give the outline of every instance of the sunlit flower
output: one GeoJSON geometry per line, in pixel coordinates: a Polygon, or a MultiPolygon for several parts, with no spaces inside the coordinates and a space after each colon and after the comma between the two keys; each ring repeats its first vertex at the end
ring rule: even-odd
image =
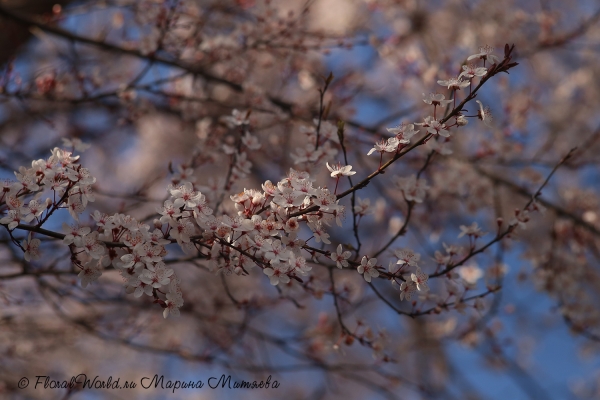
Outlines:
{"type": "Polygon", "coordinates": [[[361,259],[361,264],[357,268],[357,272],[362,275],[366,282],[371,282],[371,279],[379,276],[379,273],[375,267],[378,259],[374,258],[369,259],[365,256],[361,259]]]}
{"type": "Polygon", "coordinates": [[[343,251],[342,246],[340,243],[337,248],[337,252],[331,254],[330,258],[334,261],[335,261],[338,268],[347,267],[349,266],[347,259],[350,257],[351,253],[350,251],[343,251]]]}

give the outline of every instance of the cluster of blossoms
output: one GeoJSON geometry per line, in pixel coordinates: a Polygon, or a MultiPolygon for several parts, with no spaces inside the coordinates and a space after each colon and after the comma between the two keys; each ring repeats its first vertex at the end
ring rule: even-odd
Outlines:
{"type": "MultiPolygon", "coordinates": [[[[139,297],[144,294],[151,297],[164,308],[164,316],[178,315],[183,302],[179,279],[165,263],[166,245],[176,241],[184,253],[208,258],[210,270],[216,273],[247,275],[252,268],[259,267],[273,285],[286,284],[293,279],[301,282],[312,268],[300,252],[303,248],[314,254],[307,242],[313,238],[316,243],[331,244],[327,230],[335,221],[340,227],[345,211],[336,194],[340,177],[355,175],[351,165],[329,164],[338,152],[338,129],[328,121],[316,120],[313,127],[300,127],[307,138],[307,145],[292,155],[296,164],[326,165],[332,177],[337,179],[334,194],[326,187],[315,186],[308,172],[291,169],[288,175],[275,184],[267,180],[262,186],[262,190],[248,189],[230,196],[236,211],[218,211],[221,201],[214,193],[230,190],[234,183],[248,175],[253,164],[248,160],[247,151],[260,149],[260,142],[248,131],[250,112],[235,111],[222,120],[232,129],[240,129],[235,145],[223,144],[222,151],[230,159],[229,179],[208,198],[195,183],[194,170],[188,165],[180,166],[167,189],[170,196],[158,210],[160,217],[154,220],[152,227],[124,214],[107,215],[96,211],[92,215],[97,227],[93,232],[90,227],[64,224],[65,234],[63,241],[71,250],[73,264],[80,270],[79,276],[84,287],[100,277],[104,268],[112,265],[124,279],[127,292],[139,297]],[[306,241],[298,237],[302,223],[313,233],[306,241]]],[[[75,221],[94,198],[91,187],[96,181],[69,151],[55,148],[50,159],[33,161],[31,169],[20,168],[16,175],[18,182],[4,182],[1,199],[9,211],[0,220],[10,231],[22,223],[36,221],[39,229],[55,210],[66,207],[75,221]],[[39,201],[44,188],[54,192],[53,200],[39,201]],[[35,195],[26,206],[22,199],[26,195],[35,195]]],[[[449,140],[451,126],[462,126],[467,123],[460,111],[455,114],[456,122],[450,126],[437,119],[437,108],[452,103],[441,94],[424,95],[424,102],[434,108],[433,115],[426,117],[422,123],[404,124],[387,130],[394,136],[378,143],[368,153],[396,153],[408,146],[416,133],[415,124],[424,128],[428,139],[442,137],[449,140]]],[[[400,298],[409,300],[414,292],[429,293],[428,277],[419,266],[420,255],[409,249],[395,250],[397,261],[388,268],[392,283],[399,282],[400,298]]],[[[325,252],[338,268],[354,266],[367,283],[381,275],[376,257],[363,256],[360,263],[350,260],[351,253],[339,245],[336,252],[325,252]]],[[[429,188],[425,180],[414,175],[397,177],[395,183],[408,203],[422,203],[429,188]]],[[[488,72],[485,68],[468,65],[457,79],[440,83],[454,90],[469,84],[474,77],[482,77],[488,72]]],[[[21,245],[27,260],[39,258],[40,241],[30,235],[21,245]]],[[[359,218],[369,213],[370,201],[358,199],[353,211],[359,218]]],[[[469,227],[461,226],[461,236],[477,237],[482,234],[475,223],[469,227]]],[[[84,151],[86,145],[76,140],[64,142],[75,150],[84,151]]],[[[436,262],[449,264],[454,252],[444,256],[436,254],[436,262]]],[[[526,216],[520,214],[515,223],[524,224],[526,216]]],[[[480,106],[479,118],[483,120],[486,114],[480,106]]]]}
{"type": "Polygon", "coordinates": [[[393,128],[387,128],[388,132],[392,133],[394,136],[387,139],[383,139],[376,143],[375,145],[368,153],[369,156],[374,152],[378,152],[382,155],[385,153],[396,153],[410,143],[410,139],[420,131],[414,129],[414,124],[403,124],[393,128]]]}
{"type": "Polygon", "coordinates": [[[305,275],[311,268],[302,256],[300,251],[307,242],[298,238],[300,223],[304,222],[310,229],[316,242],[331,243],[326,228],[336,221],[340,226],[345,207],[338,204],[337,198],[326,188],[314,187],[308,173],[290,169],[289,175],[275,185],[268,180],[262,185],[263,191],[248,189],[231,197],[237,211],[237,216],[232,217],[225,215],[217,217],[206,213],[194,213],[194,217],[198,225],[204,230],[202,238],[212,243],[210,254],[211,260],[210,265],[213,270],[227,273],[246,274],[252,266],[259,266],[270,279],[271,284],[288,283],[291,277],[299,280],[298,276],[305,275]],[[297,218],[294,214],[315,206],[319,206],[319,212],[302,214],[297,218]],[[264,217],[259,213],[266,210],[264,217]]]}
{"type": "MultiPolygon", "coordinates": [[[[454,93],[453,100],[447,100],[444,94],[436,93],[423,94],[423,101],[427,104],[433,106],[433,115],[426,116],[421,123],[405,123],[393,128],[387,128],[387,131],[396,136],[378,141],[368,153],[370,155],[375,152],[380,153],[380,158],[385,153],[397,153],[409,144],[412,137],[421,130],[415,130],[415,125],[422,127],[429,136],[428,140],[433,139],[432,149],[442,154],[451,154],[451,151],[444,146],[450,139],[451,135],[450,128],[465,126],[469,121],[460,109],[453,113],[454,123],[450,125],[446,124],[448,118],[440,119],[438,115],[438,107],[445,108],[452,103],[456,106],[456,91],[471,86],[475,78],[483,78],[488,74],[488,70],[485,66],[487,59],[496,64],[500,61],[498,57],[492,54],[493,48],[486,46],[480,48],[478,53],[468,57],[467,61],[478,59],[484,62],[483,68],[471,63],[462,66],[462,73],[457,77],[450,78],[446,80],[438,80],[438,84],[445,87],[454,93]],[[436,141],[437,136],[444,139],[440,142],[436,141]]],[[[484,108],[480,100],[476,100],[480,108],[475,116],[489,126],[493,118],[488,107],[484,108]]]]}
{"type": "Polygon", "coordinates": [[[98,227],[98,231],[79,238],[77,234],[85,233],[89,228],[73,226],[64,240],[71,240],[70,236],[74,237],[74,244],[79,247],[89,248],[92,258],[100,258],[100,262],[93,264],[84,264],[80,276],[84,287],[90,282],[98,278],[101,274],[101,267],[106,267],[111,264],[116,268],[124,279],[126,291],[139,298],[143,294],[153,297],[164,309],[165,318],[170,314],[174,316],[179,315],[179,309],[183,304],[183,298],[178,279],[171,268],[168,268],[163,260],[168,253],[164,246],[172,242],[165,238],[162,229],[162,223],[159,219],[154,221],[153,227],[142,223],[130,216],[122,214],[107,215],[96,211],[91,215],[98,227]],[[102,242],[109,242],[120,245],[111,247],[106,257],[102,242]],[[159,298],[159,293],[166,295],[166,300],[159,298]]]}
{"type": "MultiPolygon", "coordinates": [[[[0,205],[6,205],[8,211],[7,215],[0,219],[0,223],[7,225],[10,230],[14,229],[22,222],[30,222],[34,220],[40,225],[58,208],[67,208],[72,217],[77,220],[79,215],[85,208],[88,202],[96,201],[91,187],[97,179],[90,175],[89,171],[77,163],[79,156],[73,156],[72,152],[58,148],[53,148],[51,157],[33,161],[31,168],[20,167],[15,174],[17,181],[5,180],[2,186],[2,192],[0,196],[0,205]],[[46,190],[53,192],[53,198],[61,199],[56,201],[49,197],[42,201],[40,200],[46,190]],[[26,195],[33,196],[26,204],[24,199],[26,195]]],[[[78,141],[72,142],[66,139],[65,143],[80,151],[85,150],[85,145],[78,141]]]]}
{"type": "MultiPolygon", "coordinates": [[[[444,155],[453,153],[447,146],[451,138],[451,128],[464,126],[469,122],[461,109],[447,111],[453,102],[456,108],[456,91],[470,87],[470,97],[474,78],[483,79],[489,72],[485,66],[486,60],[496,64],[501,61],[491,53],[493,49],[487,46],[480,49],[478,53],[468,57],[469,64],[462,66],[462,72],[459,76],[445,80],[439,80],[438,84],[445,87],[454,93],[450,100],[443,94],[437,93],[423,94],[423,101],[433,107],[433,114],[425,117],[421,123],[403,123],[398,127],[386,129],[395,136],[378,141],[368,153],[380,152],[380,169],[384,152],[396,154],[409,145],[412,137],[420,131],[415,129],[415,125],[423,128],[425,133],[421,143],[430,143],[430,149],[444,155]],[[484,66],[473,64],[474,60],[483,60],[484,66]],[[450,118],[454,118],[453,124],[447,124],[450,118]],[[440,119],[439,113],[449,116],[440,119]]],[[[400,298],[409,300],[414,292],[418,291],[426,295],[429,291],[428,275],[423,273],[418,263],[420,256],[409,249],[395,250],[396,263],[390,263],[389,272],[393,283],[399,283],[400,298]],[[412,272],[407,269],[412,268],[412,272]]],[[[395,177],[395,184],[407,202],[422,203],[429,188],[425,180],[413,175],[405,177],[395,177]]],[[[364,256],[358,270],[368,282],[379,274],[375,265],[378,260],[364,256]]],[[[453,256],[459,253],[459,249],[451,246],[446,248],[446,256],[437,251],[435,261],[440,265],[450,266],[453,256]]],[[[475,239],[483,235],[476,223],[468,227],[462,225],[460,237],[466,235],[475,239]]],[[[477,114],[469,117],[476,117],[489,126],[491,114],[488,108],[484,108],[481,102],[477,100],[479,107],[477,114]]],[[[447,293],[457,295],[459,286],[455,280],[459,276],[454,272],[446,274],[449,280],[447,293]]],[[[341,246],[331,257],[338,267],[347,266],[341,246]]],[[[511,225],[524,225],[527,219],[526,211],[516,213],[517,217],[511,225]]],[[[428,295],[430,299],[436,296],[428,295]]]]}
{"type": "MultiPolygon", "coordinates": [[[[165,308],[165,318],[169,313],[176,315],[183,302],[178,282],[172,270],[166,267],[162,259],[167,253],[164,246],[171,241],[164,239],[159,223],[152,232],[148,225],[140,223],[128,215],[116,214],[109,216],[96,211],[92,216],[96,222],[97,231],[85,226],[62,224],[65,233],[63,241],[71,251],[71,261],[79,271],[79,275],[83,287],[96,280],[102,275],[103,269],[111,265],[118,269],[125,280],[127,289],[138,297],[144,293],[155,297],[165,308]],[[166,302],[158,298],[158,292],[166,294],[166,302]]],[[[21,222],[37,222],[32,228],[40,228],[57,209],[66,208],[73,219],[77,222],[89,202],[96,201],[91,187],[96,181],[89,171],[79,164],[79,156],[73,156],[72,151],[54,147],[49,158],[33,161],[31,169],[22,167],[15,174],[17,181],[4,180],[0,206],[7,206],[6,215],[0,218],[0,222],[10,230],[17,228],[21,222]],[[45,193],[53,196],[40,201],[45,193]],[[32,196],[28,203],[23,200],[26,196],[32,196]]],[[[33,238],[33,231],[20,245],[24,252],[24,258],[28,261],[40,258],[40,240],[33,238]]],[[[63,139],[66,146],[78,151],[85,151],[89,146],[76,139],[63,139]]]]}
{"type": "Polygon", "coordinates": [[[398,259],[396,263],[390,262],[388,269],[394,278],[392,280],[392,284],[397,285],[397,279],[401,279],[401,283],[399,287],[400,293],[400,300],[410,300],[414,292],[420,291],[425,293],[429,291],[429,287],[427,283],[428,279],[428,275],[422,272],[420,267],[418,266],[418,262],[420,259],[420,254],[416,253],[410,249],[406,248],[407,249],[399,249],[395,250],[394,255],[398,259]],[[414,273],[408,273],[408,269],[412,267],[416,269],[414,273]]]}

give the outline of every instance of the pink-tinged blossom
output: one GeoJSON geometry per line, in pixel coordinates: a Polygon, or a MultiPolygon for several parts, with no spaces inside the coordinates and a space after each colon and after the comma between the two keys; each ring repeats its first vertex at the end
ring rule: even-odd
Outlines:
{"type": "Polygon", "coordinates": [[[347,259],[351,256],[351,252],[349,251],[343,251],[342,245],[340,244],[339,244],[336,252],[331,254],[330,257],[332,261],[336,262],[337,268],[341,269],[344,267],[348,267],[348,263],[347,259]]]}
{"type": "Polygon", "coordinates": [[[29,232],[28,239],[24,241],[22,245],[25,250],[24,259],[29,262],[33,259],[35,260],[40,258],[40,254],[39,247],[41,243],[39,239],[32,239],[32,233],[29,232]]]}
{"type": "Polygon", "coordinates": [[[386,139],[381,139],[380,141],[376,142],[374,146],[366,155],[370,155],[374,152],[378,152],[382,154],[386,152],[388,152],[389,147],[386,139]]]}
{"type": "Polygon", "coordinates": [[[139,231],[134,231],[136,232],[127,232],[124,237],[123,242],[124,243],[129,247],[130,247],[134,248],[143,243],[146,239],[143,233],[139,231]]]}
{"type": "Polygon", "coordinates": [[[265,239],[263,236],[259,235],[255,235],[253,239],[253,246],[257,251],[262,252],[268,251],[271,247],[271,239],[265,239]]]}
{"type": "Polygon", "coordinates": [[[168,288],[167,299],[179,300],[176,302],[180,303],[180,306],[183,305],[183,295],[181,287],[181,280],[175,275],[174,274],[171,278],[170,283],[168,288]],[[169,294],[172,296],[168,296],[169,294]]]}
{"type": "Polygon", "coordinates": [[[325,163],[328,169],[331,173],[331,177],[344,176],[351,176],[357,173],[355,171],[351,171],[352,167],[351,165],[343,166],[342,167],[339,163],[336,165],[330,166],[329,163],[325,163]]]}
{"type": "Polygon", "coordinates": [[[160,255],[163,249],[162,246],[154,246],[147,242],[137,246],[136,249],[137,253],[141,255],[144,262],[148,265],[162,261],[162,257],[160,255]]]}
{"type": "Polygon", "coordinates": [[[450,137],[450,132],[445,128],[447,128],[445,124],[441,123],[437,120],[429,120],[428,123],[427,132],[434,135],[438,135],[444,137],[450,137]]]}
{"type": "Polygon", "coordinates": [[[81,241],[83,237],[91,232],[91,227],[80,227],[77,225],[69,225],[63,222],[62,226],[64,231],[68,232],[63,239],[63,243],[67,245],[74,244],[78,247],[81,247],[81,241]]]}
{"type": "Polygon", "coordinates": [[[254,231],[260,231],[261,227],[261,224],[263,220],[261,216],[259,215],[253,215],[250,220],[254,231]]]}
{"type": "Polygon", "coordinates": [[[301,254],[302,246],[303,246],[307,243],[303,240],[299,239],[297,239],[295,234],[290,234],[292,235],[282,237],[281,241],[285,245],[287,250],[291,252],[296,256],[299,257],[301,254]]]}
{"type": "Polygon", "coordinates": [[[103,226],[107,223],[108,219],[108,215],[97,210],[95,211],[90,216],[96,221],[96,225],[101,227],[103,226]]]}
{"type": "Polygon", "coordinates": [[[105,249],[101,242],[98,239],[98,233],[96,231],[82,237],[81,242],[79,247],[83,248],[85,252],[95,259],[99,259],[105,254],[105,249]]]}
{"type": "Polygon", "coordinates": [[[286,208],[293,207],[299,207],[303,202],[305,197],[304,193],[299,195],[296,191],[291,188],[285,188],[275,195],[273,202],[276,204],[286,208]]]}
{"type": "Polygon", "coordinates": [[[206,232],[216,233],[221,224],[219,220],[215,217],[215,216],[211,215],[210,216],[203,218],[199,218],[197,221],[200,226],[204,229],[208,231],[206,232]]]}
{"type": "Polygon", "coordinates": [[[165,223],[169,223],[170,221],[174,221],[181,216],[181,213],[178,206],[177,208],[171,200],[166,200],[162,208],[157,209],[157,213],[161,214],[160,222],[164,224],[165,223]]]}
{"type": "Polygon", "coordinates": [[[417,267],[416,272],[411,274],[411,280],[415,283],[418,290],[423,292],[427,292],[429,291],[428,282],[427,284],[428,279],[428,275],[423,273],[419,267],[417,267]]]}
{"type": "Polygon", "coordinates": [[[92,261],[85,264],[80,272],[78,276],[81,280],[81,284],[84,289],[88,284],[93,282],[97,280],[102,274],[102,270],[96,261],[92,261]]]}
{"type": "Polygon", "coordinates": [[[289,233],[293,233],[298,231],[300,227],[300,225],[297,218],[293,217],[288,219],[285,223],[283,227],[286,232],[289,233]]]}
{"type": "Polygon", "coordinates": [[[333,194],[329,193],[329,191],[323,191],[317,195],[317,197],[313,199],[314,204],[320,207],[322,211],[327,211],[331,209],[336,209],[337,203],[337,197],[333,194]]]}
{"type": "Polygon", "coordinates": [[[417,263],[420,259],[420,254],[415,252],[410,249],[407,248],[403,249],[398,249],[393,252],[398,259],[396,264],[400,265],[400,268],[407,266],[417,267],[417,263]]]}
{"type": "Polygon", "coordinates": [[[187,220],[183,218],[177,221],[171,221],[170,224],[171,225],[170,236],[174,238],[180,245],[183,243],[187,243],[190,241],[190,237],[194,232],[194,225],[187,220]]]}
{"type": "MultiPolygon", "coordinates": [[[[218,219],[219,224],[216,229],[212,229],[213,233],[216,237],[229,240],[230,235],[232,231],[232,229],[222,224],[221,219],[222,217],[218,219]]],[[[185,242],[188,243],[192,243],[190,242],[185,242]]]]}
{"type": "Polygon", "coordinates": [[[19,224],[21,220],[21,215],[20,210],[16,209],[18,210],[9,210],[7,215],[4,217],[0,219],[0,224],[9,225],[6,227],[10,230],[11,230],[15,229],[19,224]]]}
{"type": "Polygon", "coordinates": [[[64,179],[62,175],[56,175],[49,183],[49,189],[55,191],[57,195],[63,195],[69,183],[68,179],[64,179]]]}
{"type": "Polygon", "coordinates": [[[70,196],[68,200],[67,207],[68,211],[74,220],[79,221],[79,214],[80,214],[85,210],[85,206],[82,203],[79,197],[80,196],[70,196]]]}
{"type": "Polygon", "coordinates": [[[132,278],[128,283],[128,284],[131,288],[135,288],[133,293],[135,298],[136,297],[140,297],[144,294],[148,296],[152,296],[153,294],[153,289],[152,285],[148,284],[145,283],[141,281],[139,276],[137,277],[132,277],[132,278]]]}
{"type": "Polygon", "coordinates": [[[20,186],[19,190],[22,189],[28,190],[32,192],[37,192],[40,188],[36,181],[36,177],[29,171],[25,167],[20,167],[18,172],[14,172],[17,179],[20,183],[21,188],[20,186]]]}
{"type": "Polygon", "coordinates": [[[325,230],[321,222],[320,221],[315,223],[310,223],[309,222],[308,227],[312,230],[314,238],[317,243],[322,242],[326,244],[330,244],[329,236],[330,236],[325,230]]]}
{"type": "Polygon", "coordinates": [[[253,230],[253,224],[251,220],[244,218],[240,216],[231,217],[227,216],[223,216],[222,220],[222,224],[230,228],[234,231],[241,232],[247,232],[253,230]]]}
{"type": "Polygon", "coordinates": [[[263,269],[263,273],[269,277],[271,285],[275,286],[280,283],[287,284],[290,280],[288,275],[285,274],[290,270],[290,265],[287,263],[274,263],[268,267],[263,269]]]}
{"type": "Polygon", "coordinates": [[[410,143],[410,139],[419,131],[414,129],[414,124],[408,124],[404,123],[394,128],[386,128],[388,132],[394,134],[396,139],[397,139],[399,144],[406,144],[410,143]]]}
{"type": "Polygon", "coordinates": [[[498,57],[490,53],[492,53],[494,49],[494,48],[488,45],[480,47],[479,48],[479,52],[476,54],[472,55],[467,58],[467,62],[473,59],[479,59],[484,60],[484,62],[489,59],[489,61],[493,64],[497,63],[500,61],[498,57]]]}
{"type": "Polygon", "coordinates": [[[393,136],[395,137],[388,138],[386,142],[386,152],[392,153],[397,151],[399,147],[400,143],[401,144],[399,139],[397,136],[393,136]]]}
{"type": "Polygon", "coordinates": [[[308,179],[296,179],[291,179],[292,187],[298,196],[299,195],[310,196],[315,195],[318,193],[317,189],[312,187],[312,182],[308,179]]]}
{"type": "Polygon", "coordinates": [[[459,79],[463,76],[468,79],[471,79],[475,77],[482,77],[486,75],[487,73],[487,68],[483,67],[477,67],[476,65],[472,64],[462,65],[463,72],[459,75],[459,79]]]}
{"type": "Polygon", "coordinates": [[[163,318],[167,318],[169,315],[173,317],[180,317],[180,312],[179,308],[183,305],[183,300],[181,296],[177,293],[168,292],[166,296],[167,300],[165,302],[166,307],[163,312],[163,318]]]}
{"type": "Polygon", "coordinates": [[[280,261],[286,261],[288,258],[288,252],[282,245],[281,240],[273,240],[269,249],[269,250],[264,253],[264,257],[268,259],[272,263],[276,263],[280,261]]]}
{"type": "Polygon", "coordinates": [[[59,163],[64,168],[71,166],[81,157],[77,156],[72,156],[72,152],[56,147],[51,151],[52,154],[51,159],[55,162],[59,163]]]}
{"type": "MultiPolygon", "coordinates": [[[[374,146],[366,155],[370,155],[374,152],[378,152],[382,154],[385,153],[393,153],[397,151],[400,144],[404,144],[409,143],[409,140],[403,138],[402,134],[397,134],[399,135],[386,139],[382,139],[374,145],[374,146]]],[[[394,130],[397,128],[388,128],[388,130],[394,130]]]]}
{"type": "Polygon", "coordinates": [[[261,185],[265,193],[265,195],[266,197],[271,196],[271,197],[275,195],[277,191],[276,185],[275,187],[270,180],[268,180],[263,184],[261,185]]]}
{"type": "Polygon", "coordinates": [[[469,86],[470,83],[467,81],[463,81],[458,77],[453,77],[446,80],[438,80],[437,83],[442,86],[446,86],[448,89],[453,90],[459,90],[462,88],[469,86]]]}
{"type": "Polygon", "coordinates": [[[292,181],[296,179],[299,180],[310,180],[310,175],[309,173],[305,171],[301,171],[290,168],[288,174],[288,179],[292,181]]]}
{"type": "Polygon", "coordinates": [[[139,270],[145,266],[145,264],[142,255],[136,251],[132,252],[134,253],[122,255],[121,258],[122,264],[119,266],[124,269],[128,269],[139,270]]]}
{"type": "Polygon", "coordinates": [[[275,220],[273,216],[272,216],[267,219],[261,221],[260,232],[264,237],[274,236],[278,234],[280,232],[278,232],[282,227],[282,226],[281,222],[275,220]]]}
{"type": "Polygon", "coordinates": [[[70,181],[75,182],[81,185],[91,185],[96,182],[96,178],[91,175],[88,169],[81,167],[77,169],[70,168],[66,169],[65,174],[70,181]]]}
{"type": "Polygon", "coordinates": [[[82,203],[85,208],[89,202],[95,202],[95,196],[91,185],[83,185],[79,186],[79,192],[81,195],[82,203]]]}
{"type": "Polygon", "coordinates": [[[466,126],[468,123],[468,119],[463,115],[458,115],[456,118],[456,124],[459,126],[466,126]]]}
{"type": "Polygon", "coordinates": [[[207,201],[206,203],[206,198],[204,195],[200,194],[196,200],[196,204],[194,208],[193,209],[193,214],[195,219],[208,216],[213,214],[213,209],[209,207],[207,201]]]}
{"type": "Polygon", "coordinates": [[[9,193],[5,201],[9,209],[14,210],[22,210],[24,206],[24,202],[23,202],[22,198],[17,196],[16,193],[9,193]]]}
{"type": "Polygon", "coordinates": [[[193,190],[193,186],[191,182],[186,182],[175,188],[170,188],[170,193],[174,200],[173,204],[176,209],[184,205],[190,208],[194,208],[197,204],[200,199],[201,194],[193,190]]]}
{"type": "Polygon", "coordinates": [[[445,100],[445,95],[437,93],[431,93],[427,94],[423,93],[423,101],[427,104],[436,106],[440,106],[444,107],[448,104],[452,103],[452,100],[445,100]]]}
{"type": "Polygon", "coordinates": [[[172,276],[174,272],[172,269],[166,267],[165,262],[159,262],[155,265],[147,265],[147,269],[140,275],[140,280],[148,285],[152,285],[152,287],[157,289],[170,283],[170,276],[172,276]]]}
{"type": "Polygon", "coordinates": [[[288,260],[287,260],[290,266],[292,272],[296,272],[301,275],[307,275],[312,268],[311,266],[306,263],[306,259],[302,257],[297,256],[293,253],[289,251],[289,256],[288,260]]]}
{"type": "Polygon", "coordinates": [[[375,267],[378,259],[374,258],[368,259],[367,256],[364,256],[361,261],[361,264],[357,268],[357,272],[362,275],[366,282],[371,282],[372,278],[375,278],[379,276],[379,273],[375,267]]]}
{"type": "Polygon", "coordinates": [[[404,281],[400,286],[400,300],[410,300],[413,294],[417,291],[417,287],[414,281],[404,281]]]}
{"type": "Polygon", "coordinates": [[[47,159],[48,160],[40,159],[32,162],[32,170],[35,171],[36,176],[39,175],[43,175],[44,177],[43,182],[51,182],[55,176],[57,172],[57,167],[56,169],[54,163],[51,158],[47,159]]]}

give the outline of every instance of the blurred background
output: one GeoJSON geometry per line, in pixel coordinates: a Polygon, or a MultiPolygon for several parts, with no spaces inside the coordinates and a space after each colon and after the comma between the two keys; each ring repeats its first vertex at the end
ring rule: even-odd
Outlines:
{"type": "MultiPolygon", "coordinates": [[[[313,259],[310,280],[273,287],[259,269],[246,276],[211,273],[207,260],[186,256],[174,244],[169,247],[168,263],[182,280],[185,304],[178,319],[163,319],[161,309],[148,297],[136,298],[125,293],[120,275],[109,267],[97,282],[83,289],[70,262],[68,248],[55,239],[41,236],[43,259],[28,263],[2,227],[0,234],[0,397],[19,399],[171,398],[176,399],[268,398],[313,399],[600,399],[600,218],[599,214],[600,88],[600,6],[594,1],[469,1],[363,0],[267,1],[255,0],[29,1],[0,1],[0,179],[14,179],[14,172],[62,145],[62,138],[78,138],[91,145],[80,161],[96,177],[95,198],[80,221],[94,227],[91,212],[125,213],[151,224],[167,195],[166,186],[192,167],[192,180],[213,206],[223,197],[222,213],[236,215],[230,195],[285,178],[290,168],[310,172],[316,186],[335,188],[324,162],[348,162],[357,172],[355,183],[379,168],[379,154],[366,155],[378,140],[391,136],[385,128],[421,121],[433,111],[423,100],[424,93],[452,94],[436,81],[458,76],[469,57],[488,44],[502,60],[505,44],[515,45],[516,67],[489,80],[476,95],[494,118],[489,126],[474,118],[459,130],[453,127],[451,140],[419,146],[356,194],[370,201],[370,212],[359,220],[360,243],[355,240],[350,198],[340,201],[348,208],[342,228],[332,226],[330,251],[342,243],[357,256],[372,255],[396,235],[393,246],[376,257],[384,270],[397,248],[410,248],[421,255],[420,266],[428,275],[440,271],[435,254],[452,245],[469,249],[469,238],[459,238],[460,226],[477,222],[488,235],[477,240],[477,248],[493,240],[501,217],[505,227],[528,202],[561,159],[575,147],[571,157],[560,166],[538,198],[546,212],[532,212],[528,224],[458,267],[460,295],[449,292],[448,275],[430,279],[431,295],[400,302],[398,289],[382,278],[368,285],[354,268],[329,271],[325,256],[313,259]],[[200,380],[232,374],[232,380],[278,380],[278,389],[190,389],[80,390],[17,388],[19,378],[46,375],[61,382],[81,373],[136,381],[157,374],[171,380],[200,380]],[[330,71],[334,77],[323,97],[326,122],[345,121],[344,150],[334,138],[329,152],[316,162],[298,162],[308,142],[306,132],[319,115],[320,92],[330,71]],[[247,155],[252,171],[226,186],[230,158],[222,146],[235,144],[238,131],[226,122],[234,110],[250,111],[250,131],[262,145],[247,155]],[[425,200],[409,210],[395,179],[419,173],[429,187],[425,200]],[[358,337],[368,338],[375,346],[366,346],[343,335],[332,294],[341,300],[339,310],[346,326],[358,337]],[[396,234],[409,217],[406,234],[396,234]],[[425,312],[415,318],[397,313],[425,312]]],[[[63,209],[43,226],[59,233],[70,215],[63,209]]],[[[479,106],[471,101],[464,114],[475,117],[479,106]]],[[[459,102],[466,95],[467,87],[456,95],[459,102]]],[[[26,232],[13,232],[21,240],[26,232]]]]}

